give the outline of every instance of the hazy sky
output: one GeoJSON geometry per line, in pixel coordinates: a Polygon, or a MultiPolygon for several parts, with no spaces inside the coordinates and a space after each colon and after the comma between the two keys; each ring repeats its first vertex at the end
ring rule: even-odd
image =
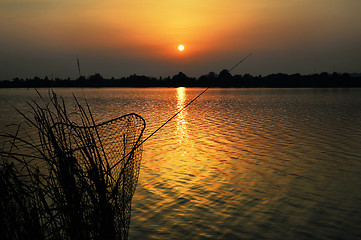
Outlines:
{"type": "Polygon", "coordinates": [[[75,58],[79,57],[82,74],[87,76],[98,72],[106,77],[119,77],[134,74],[151,76],[155,77],[173,75],[181,71],[190,76],[198,77],[211,71],[218,72],[231,67],[248,54],[253,53],[251,57],[231,73],[240,74],[264,75],[277,72],[306,74],[318,72],[361,72],[361,0],[182,0],[0,0],[0,81],[17,77],[79,77],[75,58]],[[183,44],[185,48],[184,52],[177,51],[178,44],[183,44]]]}

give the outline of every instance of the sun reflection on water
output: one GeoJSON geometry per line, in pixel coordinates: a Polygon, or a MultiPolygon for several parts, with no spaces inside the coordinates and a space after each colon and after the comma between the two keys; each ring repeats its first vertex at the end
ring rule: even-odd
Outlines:
{"type": "MultiPolygon", "coordinates": [[[[179,113],[176,120],[177,122],[177,128],[178,142],[181,144],[187,142],[188,138],[187,127],[188,122],[187,121],[187,112],[185,108],[183,111],[179,113]]],[[[177,109],[178,111],[182,109],[186,104],[186,98],[187,100],[186,93],[186,88],[184,87],[178,87],[177,90],[176,95],[177,93],[177,109]]]]}

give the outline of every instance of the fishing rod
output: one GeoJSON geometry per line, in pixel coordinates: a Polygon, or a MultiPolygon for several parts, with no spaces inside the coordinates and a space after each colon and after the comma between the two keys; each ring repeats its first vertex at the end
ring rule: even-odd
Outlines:
{"type": "Polygon", "coordinates": [[[229,70],[227,71],[230,72],[234,69],[244,61],[250,56],[253,54],[251,53],[248,55],[239,62],[229,70]]]}

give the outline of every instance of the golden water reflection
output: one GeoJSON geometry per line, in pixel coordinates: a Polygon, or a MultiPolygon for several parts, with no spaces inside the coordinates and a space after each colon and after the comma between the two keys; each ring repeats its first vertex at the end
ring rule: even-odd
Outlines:
{"type": "MultiPolygon", "coordinates": [[[[183,111],[179,113],[176,119],[177,124],[177,128],[178,142],[181,144],[186,143],[188,139],[187,126],[188,122],[187,121],[187,111],[185,108],[183,111]]],[[[180,87],[175,90],[177,90],[176,94],[177,100],[177,111],[180,111],[187,103],[186,88],[184,87],[180,87]]]]}

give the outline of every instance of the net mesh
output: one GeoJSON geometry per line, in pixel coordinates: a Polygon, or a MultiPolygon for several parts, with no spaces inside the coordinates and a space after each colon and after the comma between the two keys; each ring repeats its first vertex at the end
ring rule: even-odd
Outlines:
{"type": "Polygon", "coordinates": [[[141,142],[143,132],[145,128],[145,122],[143,118],[136,114],[130,114],[93,126],[81,126],[69,124],[55,124],[53,127],[54,135],[54,139],[59,147],[57,155],[65,154],[66,159],[72,159],[82,170],[81,181],[87,181],[86,186],[93,188],[91,194],[97,193],[97,196],[90,196],[88,189],[81,190],[84,200],[89,206],[85,206],[90,210],[82,217],[87,217],[94,215],[94,211],[98,211],[99,224],[104,224],[113,225],[113,227],[103,226],[99,226],[103,236],[114,235],[119,239],[127,239],[130,221],[131,211],[131,200],[136,188],[139,174],[142,153],[141,142]],[[103,209],[95,210],[96,205],[100,205],[103,209]],[[107,192],[102,192],[105,188],[107,192]],[[113,229],[115,233],[110,233],[113,229]]]}

